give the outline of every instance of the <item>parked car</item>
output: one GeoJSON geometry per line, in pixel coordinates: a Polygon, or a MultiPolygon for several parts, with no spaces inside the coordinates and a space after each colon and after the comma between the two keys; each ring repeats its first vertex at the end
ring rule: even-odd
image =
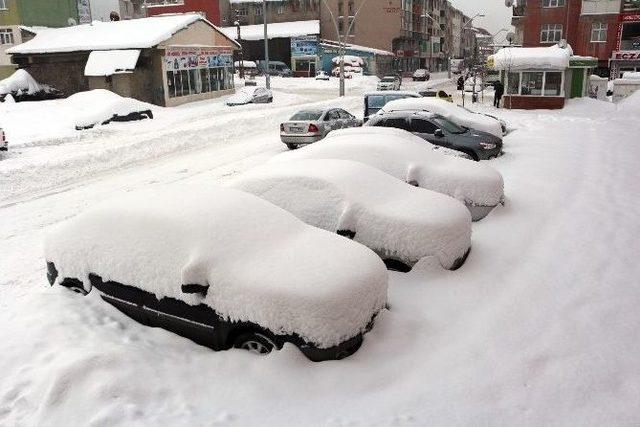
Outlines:
{"type": "Polygon", "coordinates": [[[0,151],[7,151],[8,149],[8,142],[4,131],[1,127],[0,130],[0,151]]]}
{"type": "Polygon", "coordinates": [[[296,113],[286,122],[280,124],[280,133],[281,141],[286,144],[289,149],[295,149],[302,145],[310,144],[318,141],[324,138],[330,132],[334,130],[345,128],[361,126],[363,122],[343,109],[329,108],[330,109],[306,110],[301,110],[296,113]]]}
{"type": "Polygon", "coordinates": [[[381,78],[377,85],[377,90],[380,91],[392,90],[399,91],[401,87],[401,77],[394,75],[388,75],[381,78]]]}
{"type": "Polygon", "coordinates": [[[379,91],[375,92],[369,92],[364,95],[364,121],[366,122],[370,116],[376,113],[389,102],[394,100],[408,98],[418,98],[422,96],[417,93],[409,91],[379,91]]]}
{"type": "Polygon", "coordinates": [[[431,89],[427,90],[419,91],[419,93],[422,97],[429,98],[436,98],[444,100],[448,102],[453,102],[453,100],[452,96],[443,90],[434,90],[431,89]]]}
{"type": "Polygon", "coordinates": [[[415,188],[379,170],[359,162],[330,159],[317,159],[272,163],[247,171],[230,184],[235,188],[254,194],[292,213],[307,224],[348,237],[368,247],[380,255],[389,268],[401,271],[409,271],[416,262],[425,257],[435,257],[445,269],[456,269],[463,264],[471,245],[471,218],[467,209],[455,199],[438,193],[415,188]]]}
{"type": "Polygon", "coordinates": [[[413,81],[426,81],[430,79],[430,73],[425,69],[418,69],[412,74],[413,81]]]}
{"type": "Polygon", "coordinates": [[[413,110],[427,111],[441,115],[459,125],[472,129],[489,133],[497,137],[502,137],[506,132],[506,123],[493,116],[474,112],[466,108],[434,98],[424,97],[416,100],[397,100],[386,104],[382,109],[385,112],[413,110]]]}
{"type": "Polygon", "coordinates": [[[486,163],[473,162],[469,160],[442,154],[443,148],[427,143],[419,137],[405,130],[381,127],[360,127],[331,132],[323,142],[297,151],[283,153],[273,157],[270,162],[288,162],[306,159],[338,159],[358,161],[369,165],[412,185],[451,196],[464,203],[470,212],[475,222],[487,216],[498,204],[504,203],[504,187],[502,175],[486,163]]]}
{"type": "Polygon", "coordinates": [[[366,125],[369,126],[388,127],[402,129],[409,131],[432,144],[452,149],[464,153],[475,161],[486,160],[499,156],[502,152],[502,139],[494,135],[460,126],[441,115],[419,110],[402,110],[404,111],[381,112],[370,118],[366,125]]]}
{"type": "Polygon", "coordinates": [[[257,104],[258,103],[271,103],[273,100],[273,96],[272,91],[263,87],[251,86],[247,86],[240,88],[235,94],[226,99],[226,105],[231,106],[243,105],[251,103],[257,104]]]}
{"type": "Polygon", "coordinates": [[[324,71],[319,71],[316,75],[315,79],[318,80],[323,80],[327,81],[330,80],[330,76],[324,71]]]}
{"type": "Polygon", "coordinates": [[[387,271],[377,255],[360,244],[305,224],[286,211],[255,196],[232,189],[203,186],[170,185],[161,189],[133,192],[111,201],[107,201],[56,226],[47,236],[45,243],[48,281],[52,285],[58,285],[85,295],[95,288],[103,300],[142,324],[163,328],[215,350],[238,348],[262,355],[281,348],[287,342],[294,344],[309,359],[318,361],[343,358],[357,351],[376,314],[386,305],[387,271]]]}
{"type": "Polygon", "coordinates": [[[75,121],[75,130],[81,130],[90,129],[97,125],[106,125],[112,122],[119,122],[134,121],[148,119],[153,119],[153,113],[150,105],[132,98],[126,98],[104,89],[95,89],[89,91],[76,93],[60,101],[71,108],[76,110],[75,121]]]}
{"type": "MultiPolygon", "coordinates": [[[[269,74],[273,76],[290,77],[293,75],[292,71],[286,63],[279,61],[269,61],[269,74]]],[[[261,74],[266,74],[266,60],[259,60],[254,62],[256,62],[261,74]]]]}

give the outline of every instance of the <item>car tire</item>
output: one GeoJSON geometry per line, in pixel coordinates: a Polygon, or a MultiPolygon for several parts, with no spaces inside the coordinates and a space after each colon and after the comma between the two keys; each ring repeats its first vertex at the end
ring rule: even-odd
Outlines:
{"type": "Polygon", "coordinates": [[[461,152],[465,155],[466,155],[469,160],[472,160],[478,162],[479,160],[478,156],[472,151],[464,150],[458,150],[461,152]]]}
{"type": "Polygon", "coordinates": [[[287,143],[286,145],[289,150],[294,150],[298,148],[298,146],[294,144],[291,144],[287,143]]]}
{"type": "Polygon", "coordinates": [[[243,349],[255,354],[264,355],[271,353],[274,349],[278,349],[276,343],[267,336],[261,333],[255,332],[250,332],[239,335],[234,341],[233,347],[239,349],[243,349]]]}

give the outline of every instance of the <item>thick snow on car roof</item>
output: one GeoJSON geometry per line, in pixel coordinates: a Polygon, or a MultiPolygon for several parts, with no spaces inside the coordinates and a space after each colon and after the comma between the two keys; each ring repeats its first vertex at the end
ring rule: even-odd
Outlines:
{"type": "Polygon", "coordinates": [[[502,129],[499,121],[485,115],[471,112],[453,103],[438,98],[430,97],[424,97],[420,98],[407,98],[390,101],[382,108],[382,112],[416,110],[427,111],[439,114],[461,125],[480,131],[486,132],[501,138],[502,136],[502,129]]]}
{"type": "Polygon", "coordinates": [[[55,227],[45,239],[46,260],[54,262],[60,273],[58,277],[75,277],[88,283],[87,276],[91,272],[110,280],[139,287],[157,295],[177,298],[194,305],[205,303],[230,320],[252,321],[277,333],[296,333],[306,340],[322,347],[333,346],[363,331],[373,315],[386,304],[387,273],[383,264],[373,252],[363,246],[331,233],[308,226],[284,210],[252,195],[231,189],[197,186],[174,185],[151,191],[134,192],[91,209],[55,227]],[[206,297],[182,294],[180,284],[210,284],[206,297]]]}
{"type": "Polygon", "coordinates": [[[361,163],[346,160],[320,159],[273,163],[248,171],[231,183],[234,187],[257,195],[293,213],[308,224],[331,231],[348,230],[356,233],[355,240],[375,250],[384,258],[398,259],[411,265],[426,256],[435,256],[445,268],[450,268],[466,253],[471,243],[471,218],[466,208],[458,201],[442,194],[413,187],[377,169],[361,163]]]}
{"type": "Polygon", "coordinates": [[[322,141],[295,151],[287,152],[274,157],[272,162],[305,159],[340,159],[357,161],[370,165],[406,182],[416,181],[420,187],[446,194],[470,205],[483,206],[496,206],[504,197],[503,179],[500,173],[488,165],[434,152],[431,145],[420,138],[404,130],[384,127],[363,127],[333,131],[322,141]]]}
{"type": "Polygon", "coordinates": [[[59,101],[74,112],[75,122],[76,126],[84,126],[96,124],[112,118],[115,115],[127,115],[131,113],[156,108],[155,106],[142,102],[132,98],[126,98],[105,89],[96,89],[77,93],[59,101]]]}

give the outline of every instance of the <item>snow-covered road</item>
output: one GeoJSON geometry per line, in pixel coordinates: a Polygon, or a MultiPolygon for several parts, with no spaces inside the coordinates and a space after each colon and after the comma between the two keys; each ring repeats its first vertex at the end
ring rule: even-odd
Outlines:
{"type": "Polygon", "coordinates": [[[314,364],[290,346],[263,359],[241,351],[212,352],[165,331],[140,326],[91,294],[85,298],[47,285],[41,244],[46,227],[118,192],[181,180],[210,185],[262,162],[285,148],[278,140],[277,123],[303,104],[342,106],[355,113],[362,109],[360,96],[331,101],[332,94],[300,79],[271,107],[254,106],[228,113],[213,105],[191,106],[176,119],[169,110],[157,120],[101,129],[87,139],[22,145],[0,167],[0,425],[183,426],[238,425],[286,426],[489,425],[638,425],[640,408],[639,262],[640,211],[638,161],[640,153],[633,117],[614,110],[611,105],[589,100],[573,102],[562,112],[499,112],[516,130],[505,138],[505,156],[491,162],[504,176],[508,202],[473,227],[473,249],[464,267],[452,273],[426,261],[407,274],[391,273],[390,310],[382,314],[360,350],[347,360],[314,364]]]}

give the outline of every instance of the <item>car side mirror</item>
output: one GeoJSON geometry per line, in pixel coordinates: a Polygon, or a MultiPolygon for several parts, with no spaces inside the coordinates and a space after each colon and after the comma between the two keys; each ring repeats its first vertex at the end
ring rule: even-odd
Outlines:
{"type": "Polygon", "coordinates": [[[208,294],[209,285],[191,284],[183,284],[181,287],[182,292],[188,294],[199,294],[204,297],[208,294]]]}
{"type": "Polygon", "coordinates": [[[445,136],[443,131],[440,129],[436,129],[434,133],[434,134],[436,137],[440,137],[441,138],[445,136]]]}

